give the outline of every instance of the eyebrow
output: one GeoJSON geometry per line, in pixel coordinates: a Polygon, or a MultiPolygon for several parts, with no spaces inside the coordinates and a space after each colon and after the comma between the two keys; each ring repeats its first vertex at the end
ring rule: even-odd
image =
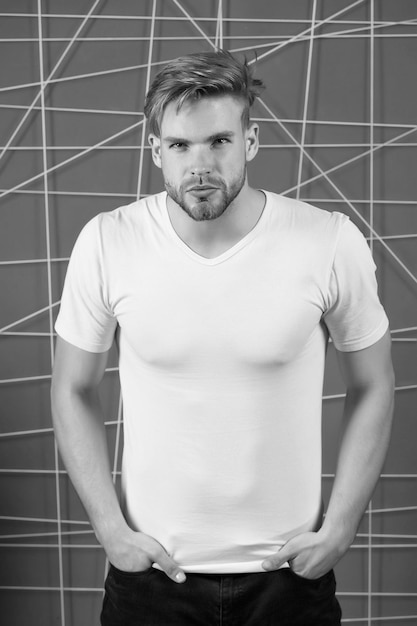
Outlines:
{"type": "MultiPolygon", "coordinates": [[[[203,143],[211,143],[217,139],[222,138],[231,138],[235,136],[235,132],[228,130],[222,131],[209,136],[203,140],[203,143]]],[[[191,143],[188,139],[180,137],[173,136],[169,136],[162,139],[166,143],[191,143]]]]}

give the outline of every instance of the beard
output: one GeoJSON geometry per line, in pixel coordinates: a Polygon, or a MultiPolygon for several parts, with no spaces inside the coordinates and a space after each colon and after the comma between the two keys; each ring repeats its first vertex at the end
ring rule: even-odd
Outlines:
{"type": "Polygon", "coordinates": [[[178,186],[171,184],[167,179],[163,179],[166,191],[170,198],[184,210],[186,214],[195,221],[204,221],[216,219],[222,215],[238,195],[245,183],[246,179],[246,165],[242,170],[232,181],[227,184],[222,178],[206,177],[189,177],[178,186]],[[210,188],[205,195],[204,189],[193,195],[192,189],[206,186],[210,188]]]}

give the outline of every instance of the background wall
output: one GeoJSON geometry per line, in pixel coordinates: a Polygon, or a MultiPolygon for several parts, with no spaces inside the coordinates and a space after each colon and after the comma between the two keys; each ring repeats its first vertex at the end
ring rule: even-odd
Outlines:
{"type": "MultiPolygon", "coordinates": [[[[0,614],[8,626],[97,625],[106,563],[56,453],[51,426],[49,391],[54,339],[53,329],[68,258],[78,232],[92,216],[161,189],[160,172],[151,165],[142,110],[146,87],[161,63],[182,53],[222,46],[249,56],[268,88],[253,110],[261,129],[261,151],[249,170],[252,185],[303,199],[327,210],[346,212],[365,233],[377,263],[381,296],[390,317],[397,382],[397,411],[391,447],[382,478],[354,545],[337,568],[344,623],[391,625],[417,622],[417,504],[416,491],[417,309],[416,114],[417,4],[412,0],[276,0],[141,0],[74,0],[70,2],[43,0],[0,0],[0,364],[1,460],[0,479],[0,614]]],[[[327,498],[333,476],[343,392],[331,347],[324,396],[324,487],[327,498]]],[[[118,479],[122,434],[116,362],[113,357],[103,388],[103,402],[116,483],[118,479]]]]}

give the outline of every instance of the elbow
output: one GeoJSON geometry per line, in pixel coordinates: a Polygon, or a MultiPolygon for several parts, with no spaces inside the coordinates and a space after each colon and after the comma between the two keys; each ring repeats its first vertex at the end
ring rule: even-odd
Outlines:
{"type": "Polygon", "coordinates": [[[395,401],[395,392],[396,388],[395,375],[395,371],[391,362],[389,369],[387,373],[385,382],[385,386],[387,397],[389,411],[391,415],[391,421],[394,413],[395,401]]]}
{"type": "Polygon", "coordinates": [[[59,401],[61,395],[60,388],[53,371],[50,389],[50,400],[52,417],[53,423],[58,413],[59,401]]]}

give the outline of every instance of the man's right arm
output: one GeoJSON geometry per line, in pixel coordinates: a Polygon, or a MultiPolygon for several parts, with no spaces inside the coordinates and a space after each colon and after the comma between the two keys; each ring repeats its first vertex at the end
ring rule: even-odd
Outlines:
{"type": "Polygon", "coordinates": [[[119,569],[126,571],[143,571],[156,562],[174,582],[182,582],[185,578],[182,571],[155,539],[142,533],[131,530],[122,513],[112,480],[105,428],[99,400],[99,387],[105,372],[108,357],[108,353],[94,353],[83,350],[58,337],[52,381],[52,411],[55,434],[60,452],[71,480],[86,510],[97,537],[104,548],[111,563],[119,569]]]}

